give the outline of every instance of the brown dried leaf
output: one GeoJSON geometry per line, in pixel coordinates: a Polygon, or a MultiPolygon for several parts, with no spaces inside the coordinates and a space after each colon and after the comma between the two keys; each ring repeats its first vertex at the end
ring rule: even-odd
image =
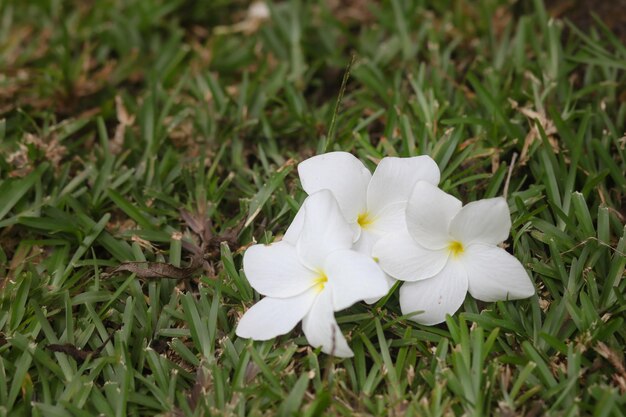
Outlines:
{"type": "Polygon", "coordinates": [[[544,112],[538,112],[526,107],[520,107],[516,109],[530,120],[531,124],[531,127],[524,140],[523,147],[520,156],[519,164],[523,166],[527,163],[529,158],[528,153],[533,143],[538,139],[540,139],[540,133],[533,121],[537,121],[542,127],[554,153],[559,153],[559,145],[554,135],[558,132],[552,120],[548,119],[544,112]]]}
{"type": "Polygon", "coordinates": [[[260,368],[257,364],[253,362],[249,362],[246,367],[244,375],[244,380],[246,384],[247,384],[253,381],[254,379],[259,373],[261,369],[260,368]]]}
{"type": "Polygon", "coordinates": [[[247,34],[251,34],[259,30],[263,23],[267,21],[271,18],[270,11],[267,5],[264,1],[253,1],[250,5],[247,11],[246,16],[243,20],[231,25],[218,26],[214,28],[214,33],[217,35],[223,35],[241,32],[247,34]]]}
{"type": "Polygon", "coordinates": [[[49,350],[56,352],[64,353],[72,357],[78,362],[84,362],[88,357],[93,355],[94,351],[83,350],[71,344],[50,344],[45,347],[49,350]]]}
{"type": "Polygon", "coordinates": [[[117,118],[119,123],[116,128],[115,132],[114,137],[109,143],[109,149],[112,154],[116,155],[120,153],[123,147],[126,128],[132,126],[135,120],[135,115],[130,115],[125,107],[121,96],[117,95],[115,98],[117,118]]]}
{"type": "Polygon", "coordinates": [[[536,400],[531,403],[530,407],[527,412],[526,411],[525,417],[539,417],[544,415],[545,405],[543,401],[541,400],[536,400]]]}
{"type": "Polygon", "coordinates": [[[335,18],[345,24],[355,23],[360,24],[366,24],[375,20],[375,17],[371,10],[371,4],[366,0],[326,0],[326,3],[335,18]]]}
{"type": "Polygon", "coordinates": [[[597,353],[610,363],[615,369],[617,372],[613,375],[613,379],[620,390],[623,394],[626,393],[626,368],[620,355],[607,346],[604,342],[598,342],[594,349],[597,353]]]}
{"type": "Polygon", "coordinates": [[[31,133],[25,133],[17,150],[7,156],[7,162],[13,166],[14,170],[9,173],[10,177],[23,177],[32,171],[37,162],[29,159],[29,147],[26,145],[31,145],[44,153],[45,160],[50,162],[54,168],[58,170],[62,160],[65,156],[67,151],[66,147],[62,145],[55,134],[48,135],[47,137],[40,137],[31,133]]]}
{"type": "Polygon", "coordinates": [[[186,251],[191,253],[195,256],[203,256],[203,252],[202,248],[195,243],[187,240],[182,240],[182,248],[186,251]]]}
{"type": "Polygon", "coordinates": [[[150,345],[152,349],[156,352],[160,354],[163,354],[167,353],[169,346],[167,342],[165,340],[161,339],[153,339],[150,345]]]}
{"type": "Polygon", "coordinates": [[[154,262],[127,262],[120,265],[107,274],[113,275],[122,272],[128,272],[136,274],[138,277],[150,279],[159,278],[166,278],[170,279],[183,280],[191,278],[196,271],[202,266],[202,260],[197,257],[194,257],[189,267],[181,268],[168,263],[154,262]]]}
{"type": "Polygon", "coordinates": [[[32,172],[34,168],[30,162],[28,156],[28,147],[21,143],[20,143],[17,150],[9,154],[6,159],[6,162],[15,168],[9,174],[10,177],[15,178],[21,178],[27,175],[32,172]]]}
{"type": "Polygon", "coordinates": [[[212,237],[212,222],[210,218],[205,214],[204,210],[199,210],[194,213],[192,213],[184,209],[180,209],[180,214],[183,219],[187,225],[201,240],[203,244],[208,244],[212,237]]]}
{"type": "Polygon", "coordinates": [[[90,358],[96,358],[99,356],[106,345],[113,337],[114,333],[111,333],[108,337],[97,349],[93,350],[84,350],[79,348],[72,344],[50,344],[46,346],[47,349],[56,352],[64,353],[74,358],[77,362],[81,363],[90,358]]]}
{"type": "Polygon", "coordinates": [[[204,368],[201,364],[198,368],[196,372],[196,382],[191,390],[188,395],[188,403],[191,411],[194,411],[197,407],[200,401],[205,397],[207,392],[210,390],[212,384],[212,380],[207,372],[205,372],[204,368]]]}
{"type": "Polygon", "coordinates": [[[213,225],[211,219],[206,214],[206,207],[201,205],[196,212],[190,212],[184,209],[179,210],[181,216],[187,225],[198,237],[201,244],[199,247],[195,244],[187,241],[183,241],[183,247],[192,253],[197,254],[201,254],[205,260],[209,260],[219,256],[221,243],[225,242],[231,249],[235,248],[238,244],[238,236],[244,226],[245,219],[238,224],[231,228],[226,229],[221,233],[217,235],[213,233],[213,225]]]}

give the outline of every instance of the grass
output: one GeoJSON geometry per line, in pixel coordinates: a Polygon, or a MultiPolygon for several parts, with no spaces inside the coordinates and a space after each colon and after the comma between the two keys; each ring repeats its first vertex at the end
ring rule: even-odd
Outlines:
{"type": "Polygon", "coordinates": [[[497,0],[428,2],[391,0],[377,5],[353,0],[333,9],[329,1],[270,3],[271,20],[232,26],[245,19],[246,4],[240,1],[102,0],[75,5],[57,0],[0,1],[0,360],[0,416],[280,415],[471,416],[492,415],[623,416],[626,412],[626,325],[626,229],[626,46],[598,21],[592,28],[578,28],[551,18],[540,0],[522,4],[497,0]],[[273,341],[255,343],[235,337],[237,318],[260,297],[250,288],[241,269],[242,253],[251,241],[269,242],[283,234],[304,197],[294,169],[298,161],[324,150],[349,150],[373,168],[383,156],[430,154],[442,168],[442,188],[466,201],[505,194],[512,212],[513,228],[507,247],[525,264],[538,291],[534,298],[515,302],[480,303],[468,296],[460,312],[438,327],[422,327],[401,317],[397,290],[373,307],[358,304],[337,316],[356,356],[342,361],[310,349],[299,329],[273,341]],[[169,263],[165,276],[184,271],[178,280],[135,269],[111,273],[124,262],[148,260],[169,263]],[[342,90],[345,69],[354,55],[354,64],[342,90]],[[180,268],[194,264],[203,268],[191,275],[180,268]]]}

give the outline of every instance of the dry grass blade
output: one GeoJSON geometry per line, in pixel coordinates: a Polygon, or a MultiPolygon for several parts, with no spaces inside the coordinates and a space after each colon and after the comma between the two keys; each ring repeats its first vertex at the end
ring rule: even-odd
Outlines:
{"type": "Polygon", "coordinates": [[[188,403],[191,410],[195,411],[199,404],[206,395],[206,393],[210,388],[212,384],[211,378],[209,376],[202,365],[198,367],[196,374],[196,382],[191,390],[188,395],[188,403]]]}
{"type": "Polygon", "coordinates": [[[594,350],[614,367],[617,372],[612,376],[614,381],[619,388],[622,394],[626,394],[626,368],[621,357],[604,343],[599,341],[594,350]]]}
{"type": "Polygon", "coordinates": [[[203,244],[207,243],[211,240],[212,236],[212,222],[210,218],[205,214],[205,211],[202,207],[198,212],[194,213],[188,211],[184,209],[180,209],[179,212],[182,218],[190,229],[200,238],[203,244]]]}

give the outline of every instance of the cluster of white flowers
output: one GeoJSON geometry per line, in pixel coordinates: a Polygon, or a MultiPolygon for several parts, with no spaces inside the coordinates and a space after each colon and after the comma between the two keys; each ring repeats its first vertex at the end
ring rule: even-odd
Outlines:
{"type": "Polygon", "coordinates": [[[299,164],[298,169],[302,185],[308,196],[281,241],[268,245],[253,245],[246,251],[243,262],[244,272],[252,287],[265,297],[246,312],[239,322],[236,332],[238,336],[258,340],[267,340],[289,332],[301,321],[303,331],[309,343],[327,353],[342,357],[352,356],[352,352],[335,320],[334,313],[363,300],[371,304],[386,295],[396,280],[406,281],[400,289],[401,312],[420,324],[431,325],[443,322],[447,314],[453,314],[460,308],[468,291],[477,300],[490,301],[525,298],[534,295],[534,287],[521,263],[497,245],[508,238],[511,225],[509,209],[504,198],[485,199],[462,206],[461,201],[439,189],[440,172],[436,163],[428,156],[405,158],[388,157],[381,160],[373,175],[355,156],[344,152],[332,152],[313,157],[299,164]]]}

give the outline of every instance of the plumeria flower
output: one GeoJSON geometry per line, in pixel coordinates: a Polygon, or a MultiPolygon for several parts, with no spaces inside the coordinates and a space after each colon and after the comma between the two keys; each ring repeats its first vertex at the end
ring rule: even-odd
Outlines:
{"type": "Polygon", "coordinates": [[[267,340],[289,332],[302,320],[302,329],[309,343],[315,347],[321,347],[323,352],[341,357],[349,357],[353,354],[334,318],[334,312],[344,309],[365,298],[382,297],[388,290],[383,273],[373,259],[351,249],[353,242],[353,231],[344,218],[334,197],[329,191],[324,190],[308,196],[303,205],[302,226],[298,237],[293,244],[284,240],[270,245],[254,245],[246,251],[243,262],[244,272],[252,287],[265,297],[247,311],[241,319],[236,330],[237,336],[259,340],[267,340]]]}
{"type": "Polygon", "coordinates": [[[420,311],[424,313],[415,315],[412,319],[419,323],[430,325],[443,322],[447,314],[454,314],[462,304],[468,291],[476,299],[489,302],[499,300],[527,298],[534,294],[534,287],[527,273],[519,261],[497,245],[507,239],[511,226],[509,208],[504,198],[492,198],[473,202],[463,206],[459,200],[427,182],[421,181],[416,184],[406,207],[407,227],[401,232],[384,237],[375,244],[373,252],[383,270],[397,279],[407,281],[400,289],[400,304],[403,315],[420,311]]]}
{"type": "MultiPolygon", "coordinates": [[[[358,158],[347,152],[331,152],[307,159],[298,165],[298,170],[303,189],[310,195],[320,190],[330,190],[335,197],[344,216],[354,231],[355,250],[370,256],[373,245],[384,235],[405,228],[405,211],[408,198],[415,184],[421,180],[437,186],[440,178],[440,172],[436,163],[428,156],[420,156],[408,158],[386,157],[381,160],[373,175],[358,158]]],[[[302,223],[302,215],[299,211],[282,240],[294,242],[299,234],[302,223]]],[[[389,289],[394,281],[386,276],[389,289]]],[[[369,299],[368,302],[374,302],[378,299],[369,299]]]]}

